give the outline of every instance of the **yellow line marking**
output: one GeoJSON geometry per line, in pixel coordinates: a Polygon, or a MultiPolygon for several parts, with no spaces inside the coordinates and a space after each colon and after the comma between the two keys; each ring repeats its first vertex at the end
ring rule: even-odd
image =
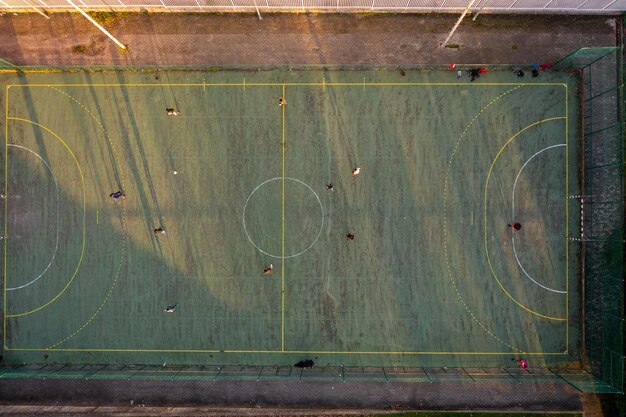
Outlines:
{"type": "Polygon", "coordinates": [[[487,233],[487,210],[488,192],[490,176],[499,157],[506,147],[522,133],[527,130],[540,124],[546,122],[565,119],[565,117],[554,117],[540,120],[525,127],[512,136],[500,149],[493,160],[486,179],[484,195],[484,246],[488,264],[492,274],[502,291],[517,305],[528,312],[543,318],[558,321],[566,320],[566,318],[549,316],[541,314],[525,306],[519,302],[505,289],[494,270],[489,255],[487,233]]]}
{"type": "Polygon", "coordinates": [[[90,348],[8,348],[4,350],[17,351],[48,351],[71,352],[158,352],[181,353],[247,353],[270,354],[295,353],[308,354],[334,354],[357,355],[503,355],[520,354],[531,355],[554,356],[561,356],[566,354],[559,352],[526,352],[522,351],[506,352],[479,352],[427,351],[422,352],[414,351],[385,351],[381,352],[373,351],[319,351],[297,350],[231,350],[187,349],[122,349],[90,348]]]}
{"type": "MultiPolygon", "coordinates": [[[[281,350],[285,352],[285,111],[286,105],[281,106],[282,112],[282,236],[281,269],[281,346],[281,350]]],[[[285,93],[285,86],[283,83],[282,90],[282,98],[286,100],[285,93]]]]}
{"type": "MultiPolygon", "coordinates": [[[[306,83],[246,83],[245,86],[250,87],[313,86],[366,86],[452,86],[514,86],[518,87],[525,86],[562,86],[562,83],[499,83],[441,82],[437,83],[429,82],[404,82],[400,83],[384,82],[367,82],[362,82],[306,83]]],[[[86,84],[76,83],[78,84],[30,84],[8,85],[14,87],[105,87],[191,87],[195,86],[214,87],[227,87],[231,86],[240,87],[244,86],[244,83],[182,83],[158,84],[132,83],[128,84],[118,83],[108,84],[104,83],[86,84]]]]}
{"type": "Polygon", "coordinates": [[[483,112],[484,112],[503,97],[522,87],[516,84],[515,87],[508,90],[496,97],[487,104],[478,112],[474,116],[466,126],[457,140],[454,146],[447,164],[446,174],[444,181],[444,207],[443,230],[444,254],[449,278],[458,298],[471,318],[477,323],[480,328],[498,342],[510,348],[515,352],[521,352],[521,350],[516,348],[499,337],[479,320],[469,307],[461,294],[453,276],[450,264],[447,241],[447,220],[448,198],[448,186],[450,174],[450,170],[456,154],[458,147],[470,128],[483,112]]]}
{"type": "MultiPolygon", "coordinates": [[[[7,276],[7,241],[5,238],[3,243],[4,249],[4,261],[3,300],[3,349],[7,344],[7,276]]],[[[6,86],[5,93],[5,181],[4,192],[5,196],[8,196],[8,130],[9,86],[6,86]]],[[[4,234],[6,237],[8,230],[8,198],[4,198],[4,234]]]]}
{"type": "MultiPolygon", "coordinates": [[[[456,86],[460,85],[471,86],[514,86],[518,88],[524,85],[547,86],[557,85],[563,83],[366,83],[364,78],[363,83],[328,83],[329,86],[346,86],[363,85],[364,89],[366,85],[373,86],[456,86]]],[[[502,354],[507,355],[511,353],[485,352],[346,352],[284,351],[284,264],[282,271],[283,280],[282,284],[283,300],[283,307],[282,311],[283,319],[282,325],[283,339],[283,349],[279,351],[223,351],[227,352],[247,352],[251,353],[258,352],[278,353],[282,352],[293,353],[315,353],[368,354],[438,354],[497,355],[502,354]]],[[[198,86],[199,84],[83,84],[29,84],[27,85],[13,85],[16,87],[70,87],[74,86],[83,87],[106,87],[119,86],[131,87],[186,86],[198,86]]],[[[122,349],[8,349],[12,350],[43,350],[66,351],[98,351],[173,352],[221,352],[217,350],[144,350],[122,349]]],[[[210,86],[245,86],[282,86],[284,92],[285,86],[319,86],[321,83],[264,83],[246,84],[244,78],[244,83],[207,84],[203,83],[203,87],[210,86]]],[[[533,354],[542,355],[558,355],[562,353],[528,352],[522,352],[529,355],[533,354]]],[[[4,335],[6,342],[6,299],[4,305],[5,310],[4,335]]],[[[8,120],[8,89],[11,85],[7,85],[6,116],[8,120]]],[[[283,108],[283,159],[284,155],[284,108],[283,108]]],[[[6,241],[5,243],[5,289],[6,287],[6,241]]],[[[283,258],[284,256],[284,214],[283,216],[283,258]]],[[[6,126],[5,137],[8,143],[8,126],[6,126]]],[[[8,166],[8,156],[5,160],[5,167],[8,166]]],[[[283,161],[283,183],[284,181],[284,159],[283,161]]],[[[6,216],[7,205],[5,201],[5,214],[6,216]]],[[[5,180],[5,192],[8,185],[5,180]]],[[[283,200],[284,198],[284,183],[283,185],[283,200]]],[[[5,179],[7,173],[5,168],[5,179]]]]}
{"type": "Polygon", "coordinates": [[[5,317],[19,317],[28,315],[38,311],[46,307],[58,299],[69,287],[75,278],[76,277],[84,256],[85,248],[86,226],[85,228],[86,205],[86,194],[85,179],[78,161],[76,157],[68,145],[54,132],[48,128],[38,123],[31,120],[11,117],[6,119],[9,120],[19,121],[32,124],[48,132],[64,145],[74,160],[78,169],[82,183],[83,195],[83,220],[82,245],[80,258],[75,270],[70,280],[62,290],[56,296],[46,303],[32,310],[17,314],[5,314],[5,317]]]}
{"type": "Polygon", "coordinates": [[[565,116],[566,120],[565,131],[566,156],[565,160],[566,178],[565,205],[566,228],[565,235],[565,240],[566,250],[565,254],[566,266],[566,340],[566,352],[569,352],[569,238],[568,240],[569,230],[568,226],[569,222],[568,198],[569,192],[569,168],[568,159],[569,161],[568,130],[569,121],[568,116],[568,89],[567,84],[564,84],[565,88],[565,116]]]}
{"type": "MultiPolygon", "coordinates": [[[[122,245],[121,249],[120,262],[112,283],[104,299],[92,315],[76,330],[72,334],[48,347],[55,347],[65,342],[73,337],[83,330],[88,325],[93,321],[108,301],[119,280],[125,257],[126,242],[128,238],[125,225],[126,218],[125,215],[125,206],[122,204],[122,245]]],[[[120,177],[120,186],[124,189],[125,178],[123,168],[116,148],[114,144],[111,140],[108,133],[100,121],[85,105],[69,94],[59,89],[52,87],[52,89],[65,96],[81,107],[97,124],[102,131],[106,139],[110,145],[114,155],[114,159],[118,169],[120,177]]]]}

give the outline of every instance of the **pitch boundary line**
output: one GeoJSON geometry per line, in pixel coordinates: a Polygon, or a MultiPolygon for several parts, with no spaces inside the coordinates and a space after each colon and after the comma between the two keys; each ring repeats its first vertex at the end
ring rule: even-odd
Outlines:
{"type": "MultiPolygon", "coordinates": [[[[559,144],[555,145],[549,146],[537,152],[530,157],[523,165],[520,169],[515,179],[512,189],[512,198],[511,209],[512,213],[511,220],[513,222],[515,218],[515,192],[517,183],[520,176],[522,172],[528,163],[533,159],[544,151],[558,147],[562,147],[566,144],[559,144]]],[[[563,290],[558,290],[545,286],[538,282],[530,276],[521,264],[517,254],[515,243],[515,232],[511,236],[512,246],[513,252],[517,263],[520,268],[523,272],[533,283],[546,290],[556,293],[567,294],[567,292],[563,290]]]]}
{"type": "MultiPolygon", "coordinates": [[[[519,87],[523,85],[565,85],[560,83],[481,83],[483,84],[468,83],[362,83],[327,83],[328,86],[363,86],[367,85],[376,86],[409,86],[413,85],[417,86],[472,85],[479,85],[502,86],[511,85],[519,87]]],[[[509,354],[511,353],[477,352],[326,352],[304,351],[286,351],[284,350],[274,352],[296,353],[317,353],[382,354],[491,354],[509,354]]],[[[296,86],[300,85],[305,86],[320,86],[320,83],[284,83],[280,84],[246,84],[243,86],[265,86],[282,85],[284,90],[284,86],[296,86]]],[[[135,86],[132,84],[85,84],[81,85],[65,84],[59,84],[58,86],[66,87],[75,86],[88,86],[92,87],[105,86],[135,86]]],[[[234,85],[241,86],[241,84],[206,84],[203,86],[227,86],[234,85]]],[[[43,85],[31,84],[29,85],[20,85],[20,87],[29,86],[27,87],[45,86],[50,87],[54,84],[43,85]]],[[[223,352],[273,352],[275,351],[220,351],[223,352]]],[[[145,84],[140,86],[151,86],[153,87],[164,86],[164,84],[145,84]]],[[[8,143],[8,125],[5,129],[5,144],[8,143]]],[[[6,241],[5,244],[5,281],[4,283],[6,288],[6,241]]],[[[560,355],[562,353],[542,353],[526,353],[529,354],[539,354],[543,355],[550,354],[560,355]]],[[[283,296],[283,338],[284,336],[284,294],[283,296]]],[[[283,171],[284,169],[284,131],[283,133],[283,171]]],[[[108,351],[143,351],[141,350],[115,350],[105,350],[108,351]]],[[[185,86],[188,84],[172,84],[169,86],[185,86]]],[[[70,351],[73,349],[42,349],[45,350],[66,350],[70,351]]],[[[199,350],[202,352],[220,352],[219,350],[211,351],[199,350]]],[[[5,166],[8,166],[8,156],[5,160],[5,166]]],[[[284,267],[283,269],[283,293],[284,291],[284,267]]],[[[283,132],[284,130],[284,107],[283,109],[283,132]]],[[[7,102],[6,113],[8,119],[8,104],[7,102]]],[[[5,215],[7,210],[7,204],[5,201],[5,215]]],[[[84,350],[98,351],[98,349],[86,349],[84,350]]],[[[4,324],[6,328],[6,314],[5,315],[4,324]]],[[[199,84],[191,84],[187,86],[196,86],[199,84]]],[[[7,99],[8,97],[8,90],[10,84],[7,88],[7,99]]],[[[6,301],[4,307],[6,312],[6,301]]],[[[6,330],[4,336],[6,341],[6,330]]],[[[6,190],[6,180],[5,182],[5,192],[6,190]]],[[[164,351],[173,351],[171,350],[161,350],[164,351]]]]}
{"type": "MultiPolygon", "coordinates": [[[[84,256],[86,235],[86,198],[85,179],[80,164],[69,146],[54,132],[48,128],[38,123],[31,120],[20,118],[11,117],[6,119],[8,120],[19,121],[32,124],[48,132],[64,145],[74,160],[79,172],[82,185],[83,197],[83,220],[81,254],[75,270],[70,280],[62,290],[53,298],[46,303],[36,308],[29,311],[17,314],[5,314],[5,318],[11,318],[29,315],[38,311],[48,306],[59,298],[70,286],[76,277],[84,256]]],[[[6,272],[5,274],[5,295],[6,293],[6,272]]],[[[6,252],[6,241],[5,243],[5,254],[6,252]]],[[[6,268],[6,259],[5,261],[5,270],[6,268]]],[[[6,301],[5,303],[5,310],[6,308],[6,301]]]]}
{"type": "Polygon", "coordinates": [[[519,302],[505,289],[494,270],[489,254],[487,239],[487,196],[489,185],[489,180],[494,167],[500,155],[509,144],[522,133],[531,128],[546,122],[567,119],[563,116],[557,116],[559,117],[546,118],[533,123],[523,128],[510,138],[507,141],[500,149],[494,158],[488,172],[485,184],[484,199],[484,247],[489,267],[493,276],[501,289],[512,301],[524,310],[536,316],[555,321],[565,321],[567,318],[549,316],[537,312],[525,306],[519,302]]]}
{"type": "Polygon", "coordinates": [[[334,86],[356,86],[360,87],[365,86],[564,86],[564,83],[537,82],[519,83],[484,83],[462,82],[404,82],[400,83],[386,82],[343,82],[327,83],[323,82],[301,83],[249,83],[244,83],[138,83],[130,83],[126,84],[120,83],[95,83],[91,84],[87,83],[65,84],[29,84],[9,85],[9,87],[204,87],[270,87],[317,86],[321,87],[334,86]]]}
{"type": "Polygon", "coordinates": [[[79,348],[11,348],[5,347],[5,350],[14,351],[47,351],[70,352],[127,352],[148,353],[152,352],[159,353],[165,352],[172,353],[247,353],[270,354],[332,354],[361,355],[508,355],[517,354],[551,356],[562,356],[567,354],[562,352],[527,352],[515,350],[508,352],[458,352],[436,351],[396,351],[386,352],[364,351],[320,351],[298,350],[237,350],[183,349],[115,349],[97,348],[93,349],[79,348]]]}
{"type": "MultiPolygon", "coordinates": [[[[4,278],[3,281],[3,349],[6,349],[6,345],[7,333],[6,329],[7,325],[7,289],[6,291],[7,283],[7,243],[5,238],[3,244],[4,259],[3,274],[4,278]]],[[[5,159],[4,194],[8,195],[8,114],[9,90],[10,86],[5,86],[5,159]]],[[[6,237],[8,226],[8,201],[5,197],[4,202],[4,234],[6,237]]]]}
{"type": "Polygon", "coordinates": [[[569,237],[569,211],[568,209],[569,205],[568,201],[569,191],[569,145],[568,147],[569,139],[569,132],[568,128],[569,126],[568,103],[568,85],[564,83],[565,91],[565,137],[566,152],[565,163],[566,174],[565,205],[566,228],[565,235],[565,243],[566,249],[565,253],[566,271],[566,290],[567,294],[565,302],[566,312],[566,352],[569,352],[569,239],[566,238],[569,237]]]}

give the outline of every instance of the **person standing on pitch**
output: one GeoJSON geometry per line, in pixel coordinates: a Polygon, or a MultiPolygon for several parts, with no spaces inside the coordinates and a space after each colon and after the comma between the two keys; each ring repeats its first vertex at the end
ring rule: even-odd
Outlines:
{"type": "Polygon", "coordinates": [[[173,313],[177,307],[179,305],[177,304],[173,304],[175,305],[169,304],[165,309],[164,311],[168,313],[173,313]]]}
{"type": "Polygon", "coordinates": [[[117,191],[112,193],[111,192],[110,196],[114,201],[118,201],[125,198],[125,194],[120,190],[117,191]]]}
{"type": "Polygon", "coordinates": [[[517,359],[513,358],[514,361],[518,363],[519,367],[519,368],[524,370],[528,368],[528,362],[524,359],[517,359]]]}
{"type": "Polygon", "coordinates": [[[508,227],[512,228],[515,231],[519,231],[521,229],[522,225],[520,223],[516,222],[517,223],[509,224],[508,223],[508,227]]]}

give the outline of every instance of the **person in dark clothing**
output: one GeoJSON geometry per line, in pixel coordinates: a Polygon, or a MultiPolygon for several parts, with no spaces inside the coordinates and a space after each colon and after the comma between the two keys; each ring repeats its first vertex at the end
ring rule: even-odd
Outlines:
{"type": "Polygon", "coordinates": [[[508,223],[508,227],[509,227],[515,230],[515,231],[519,231],[521,229],[522,225],[520,223],[516,222],[517,223],[509,224],[508,223]]]}
{"type": "Polygon", "coordinates": [[[303,360],[295,364],[294,363],[294,367],[303,368],[310,368],[314,366],[314,361],[309,359],[305,360],[303,360]]]}
{"type": "Polygon", "coordinates": [[[121,199],[125,198],[125,194],[120,190],[117,191],[110,194],[110,197],[116,201],[117,201],[120,199],[121,199]]]}

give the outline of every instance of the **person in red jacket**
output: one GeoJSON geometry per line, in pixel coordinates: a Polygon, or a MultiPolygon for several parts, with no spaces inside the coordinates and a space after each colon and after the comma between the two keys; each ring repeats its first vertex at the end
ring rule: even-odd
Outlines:
{"type": "Polygon", "coordinates": [[[524,359],[512,359],[516,362],[517,362],[520,368],[520,369],[524,369],[524,370],[528,368],[528,362],[524,359]]]}

